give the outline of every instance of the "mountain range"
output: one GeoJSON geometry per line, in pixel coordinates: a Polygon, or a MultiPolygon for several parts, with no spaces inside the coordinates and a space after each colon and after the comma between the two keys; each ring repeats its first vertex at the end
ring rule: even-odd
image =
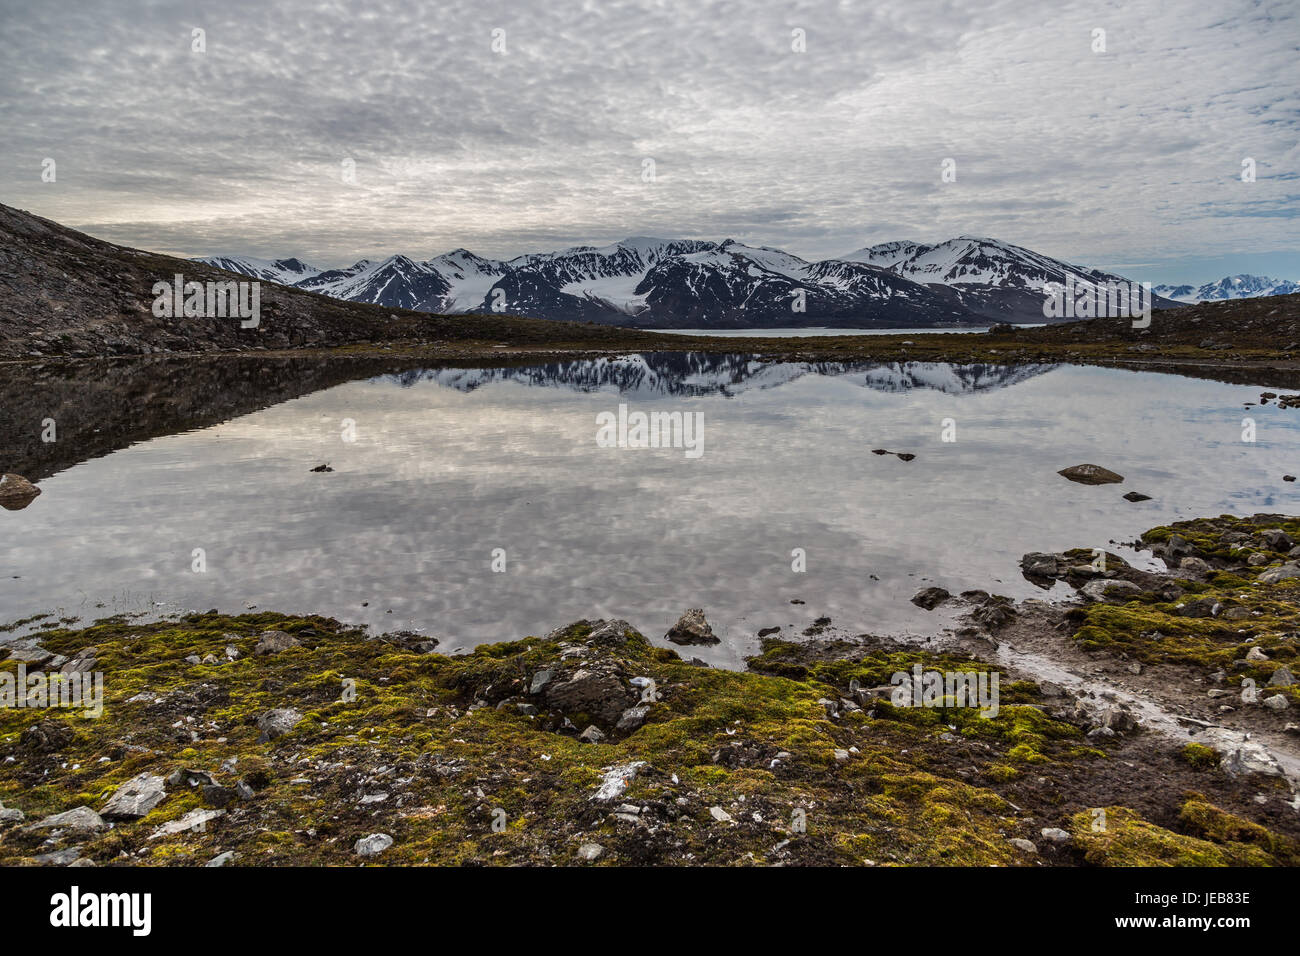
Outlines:
{"type": "MultiPolygon", "coordinates": [[[[204,257],[195,261],[247,276],[345,300],[442,314],[491,312],[643,328],[914,327],[1042,323],[1045,291],[1072,278],[1076,284],[1126,282],[1125,277],[1071,264],[997,239],[963,236],[932,245],[900,240],[871,246],[835,259],[808,261],[775,248],[750,246],[730,239],[720,242],[684,239],[631,238],[605,247],[579,246],[556,252],[526,254],[507,261],[486,259],[462,248],[424,261],[397,254],[381,261],[363,259],[344,269],[319,269],[294,258],[204,257]]],[[[1156,298],[1155,308],[1177,307],[1180,301],[1156,298]]]]}
{"type": "Polygon", "coordinates": [[[1198,287],[1189,284],[1181,285],[1155,285],[1152,291],[1157,295],[1183,303],[1193,303],[1289,294],[1300,292],[1300,283],[1287,280],[1276,280],[1268,277],[1240,274],[1204,284],[1198,287]]]}

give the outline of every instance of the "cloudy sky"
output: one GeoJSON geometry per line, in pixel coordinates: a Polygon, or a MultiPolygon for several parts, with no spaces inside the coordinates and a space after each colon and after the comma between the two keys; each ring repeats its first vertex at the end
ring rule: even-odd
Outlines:
{"type": "Polygon", "coordinates": [[[999,237],[1059,257],[1159,281],[1196,281],[1244,270],[1300,280],[1300,10],[1294,2],[901,0],[847,2],[479,0],[459,2],[225,0],[213,3],[0,0],[0,200],[118,242],[176,254],[294,255],[325,267],[400,251],[422,259],[461,245],[492,258],[640,235],[740,240],[820,259],[893,238],[936,240],[966,233],[999,237]],[[945,158],[955,161],[955,183],[940,179],[945,158]],[[55,182],[41,181],[45,159],[55,159],[55,182]],[[1254,160],[1255,182],[1241,181],[1246,159],[1254,160]],[[205,52],[194,51],[194,29],[204,30],[205,52]]]}

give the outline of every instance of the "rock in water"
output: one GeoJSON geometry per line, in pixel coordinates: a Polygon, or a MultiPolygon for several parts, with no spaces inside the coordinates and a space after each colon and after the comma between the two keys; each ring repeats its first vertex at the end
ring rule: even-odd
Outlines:
{"type": "Polygon", "coordinates": [[[21,510],[31,503],[41,493],[40,489],[25,478],[17,474],[7,473],[0,476],[0,506],[8,510],[21,510]]]}
{"type": "Polygon", "coordinates": [[[1123,497],[1130,502],[1138,502],[1150,500],[1151,496],[1134,491],[1125,494],[1123,497]]]}
{"type": "Polygon", "coordinates": [[[155,808],[166,796],[163,778],[146,772],[138,775],[119,787],[103,808],[101,815],[107,819],[137,819],[145,816],[155,808]]]}
{"type": "Polygon", "coordinates": [[[940,587],[927,587],[917,592],[911,599],[911,603],[926,610],[932,610],[950,598],[950,592],[940,587]]]}
{"type": "Polygon", "coordinates": [[[720,643],[720,639],[716,637],[706,620],[702,609],[694,608],[686,611],[679,620],[665,635],[666,640],[681,645],[712,644],[720,643]]]}
{"type": "Polygon", "coordinates": [[[1058,474],[1070,480],[1080,483],[1091,485],[1095,485],[1124,482],[1124,477],[1101,466],[1085,463],[1060,470],[1058,474]]]}

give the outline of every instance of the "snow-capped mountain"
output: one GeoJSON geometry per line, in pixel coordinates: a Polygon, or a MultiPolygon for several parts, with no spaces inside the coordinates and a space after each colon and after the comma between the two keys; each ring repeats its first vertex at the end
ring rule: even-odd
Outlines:
{"type": "Polygon", "coordinates": [[[322,271],[306,264],[295,258],[276,260],[268,260],[249,257],[226,257],[214,256],[196,260],[228,271],[260,280],[274,282],[284,285],[293,285],[318,274],[322,271]]]}
{"type": "Polygon", "coordinates": [[[1190,303],[1300,293],[1300,283],[1287,280],[1277,280],[1267,277],[1242,274],[1227,277],[1195,287],[1191,285],[1155,285],[1152,290],[1157,294],[1184,303],[1190,303]]]}
{"type": "MultiPolygon", "coordinates": [[[[862,249],[844,256],[844,260],[876,266],[919,283],[950,288],[963,307],[988,319],[1016,322],[1046,321],[1042,316],[1043,300],[1050,288],[1063,286],[1069,278],[1077,285],[1124,283],[1129,281],[1122,276],[1068,263],[1007,242],[985,237],[962,236],[933,245],[905,241],[891,242],[862,249]]],[[[1154,301],[1156,308],[1175,306],[1175,301],[1154,301]]]]}
{"type": "MultiPolygon", "coordinates": [[[[1044,296],[1049,287],[1072,277],[1076,283],[1123,282],[1123,277],[1066,263],[999,240],[965,236],[933,245],[904,241],[876,245],[839,258],[811,262],[781,250],[736,242],[636,237],[602,247],[580,246],[554,252],[532,253],[502,263],[459,249],[422,262],[398,254],[378,263],[363,259],[349,268],[319,271],[292,259],[272,261],[237,258],[204,258],[209,264],[338,298],[437,313],[494,312],[649,328],[924,327],[1001,322],[1042,323],[1044,296]]],[[[1161,298],[1155,307],[1177,305],[1161,298]]]]}

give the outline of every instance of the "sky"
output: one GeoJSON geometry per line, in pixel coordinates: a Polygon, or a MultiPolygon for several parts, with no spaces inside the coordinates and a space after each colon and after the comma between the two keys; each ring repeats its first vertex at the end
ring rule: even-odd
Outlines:
{"type": "Polygon", "coordinates": [[[1063,0],[879,0],[875,2],[540,0],[129,2],[106,0],[0,0],[0,200],[112,241],[175,255],[295,256],[322,268],[401,252],[419,260],[462,246],[492,259],[640,236],[740,240],[819,260],[894,239],[936,241],[964,234],[991,236],[1074,262],[1160,282],[1199,282],[1242,271],[1300,281],[1300,3],[1238,0],[1128,0],[1104,3],[1063,0]]]}

